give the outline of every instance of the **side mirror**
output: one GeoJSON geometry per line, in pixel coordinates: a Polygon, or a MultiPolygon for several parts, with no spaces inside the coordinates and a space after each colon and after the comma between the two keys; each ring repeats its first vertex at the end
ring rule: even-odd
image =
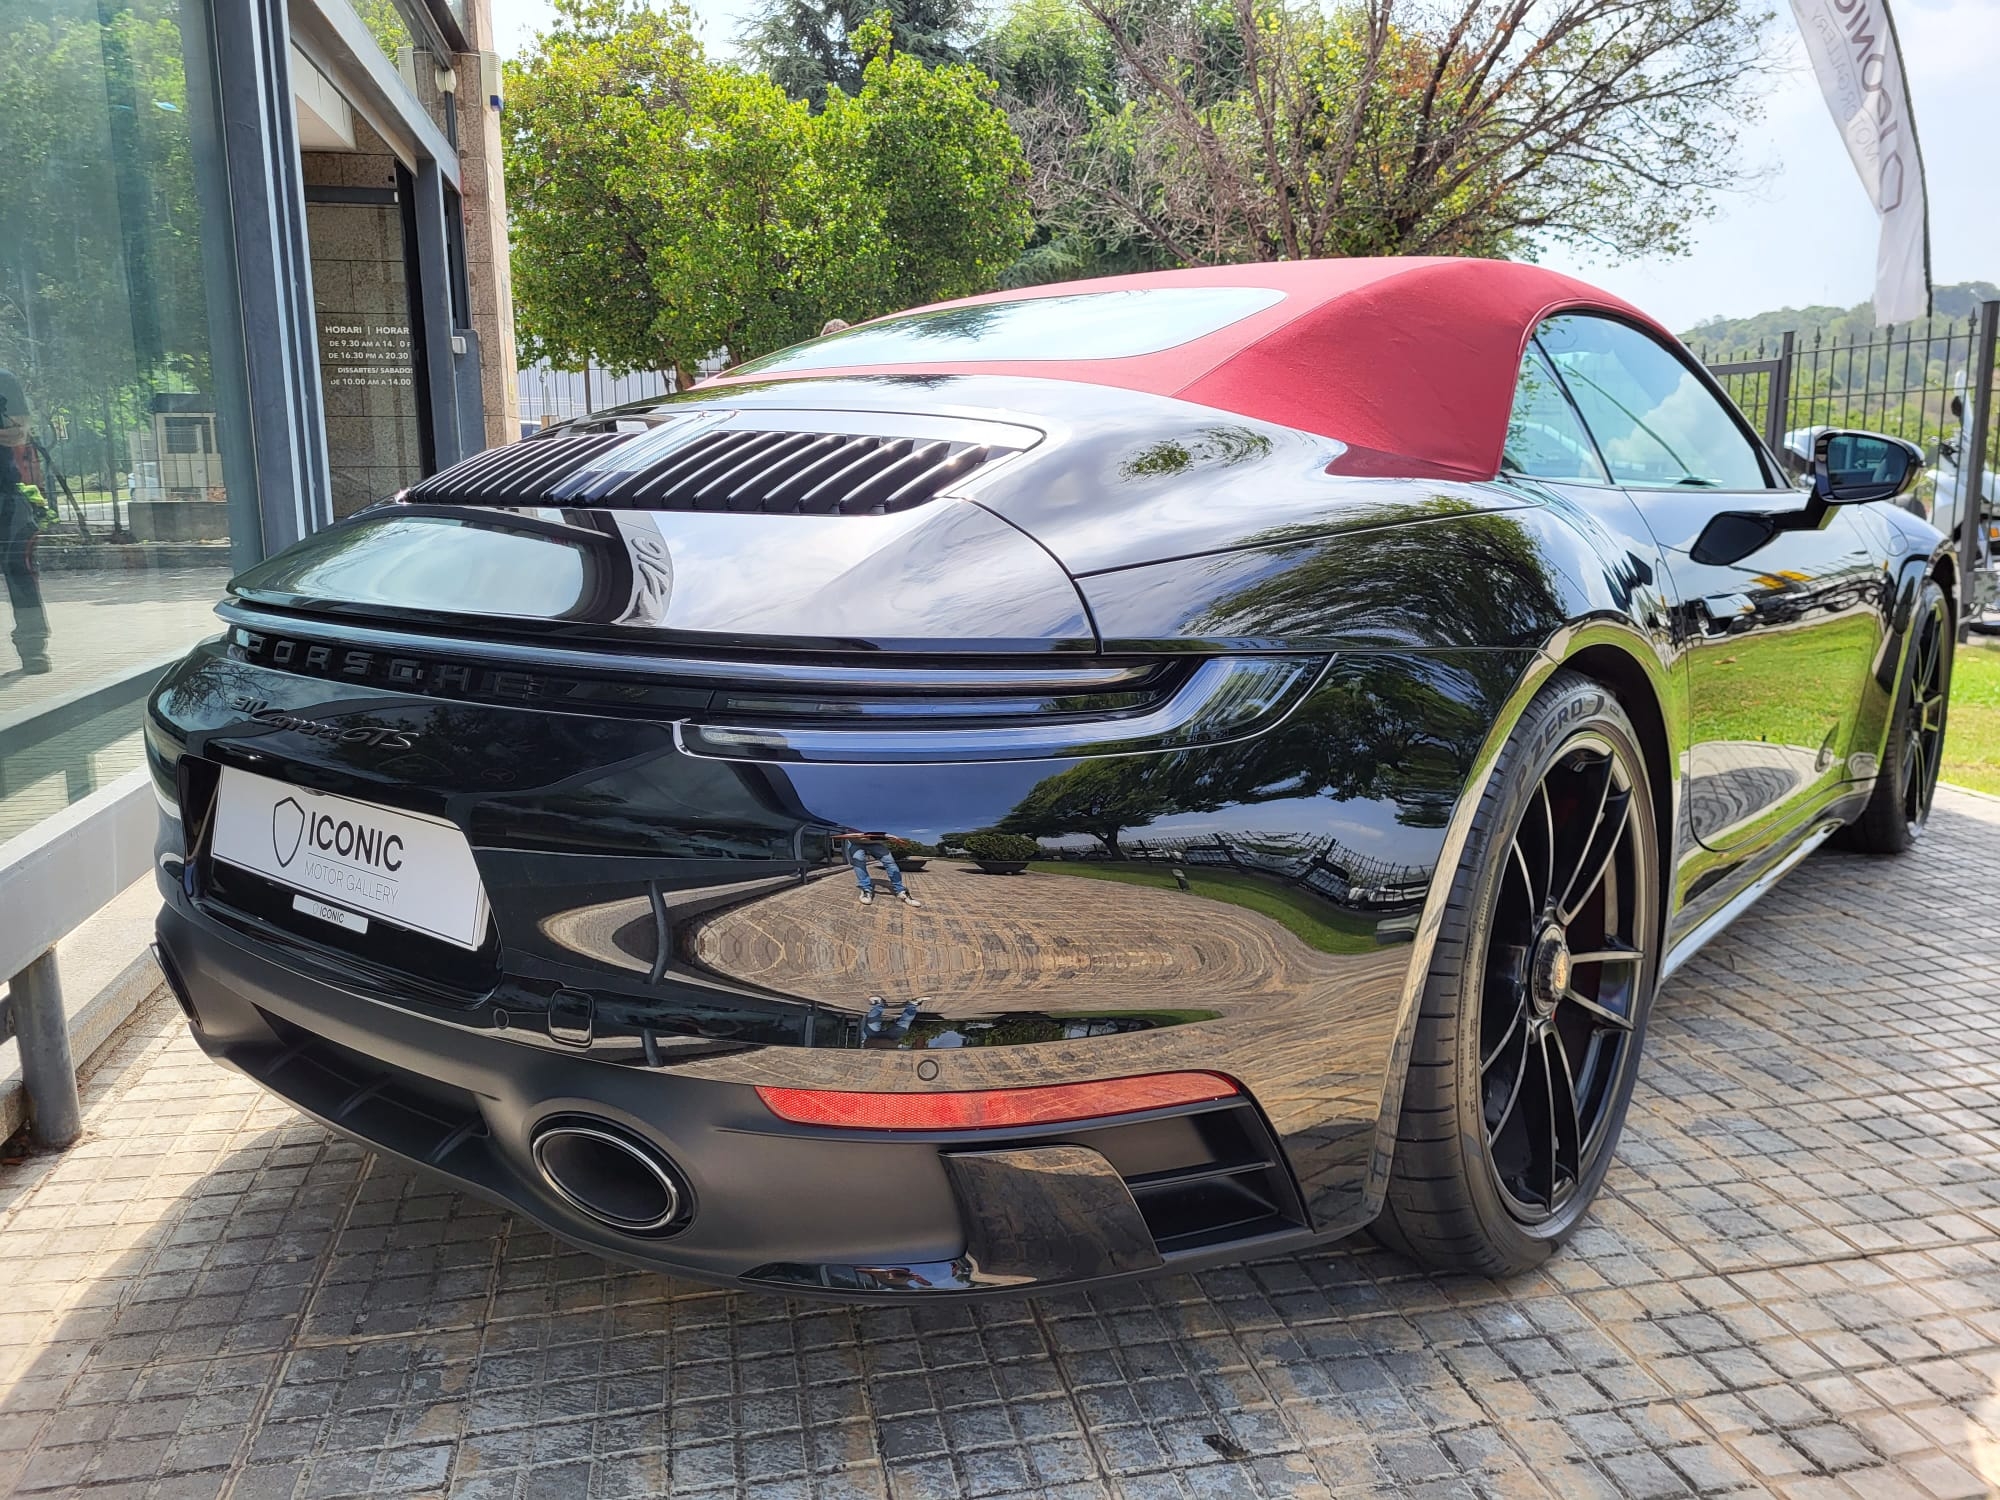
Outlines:
{"type": "Polygon", "coordinates": [[[1818,433],[1813,444],[1812,492],[1815,499],[1826,505],[1854,504],[1893,499],[1911,489],[1923,468],[1923,451],[1904,440],[1886,435],[1854,430],[1830,429],[1818,433]]]}

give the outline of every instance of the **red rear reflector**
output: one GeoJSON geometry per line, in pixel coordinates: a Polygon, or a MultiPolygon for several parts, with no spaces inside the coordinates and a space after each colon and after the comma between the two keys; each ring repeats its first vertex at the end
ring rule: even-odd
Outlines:
{"type": "Polygon", "coordinates": [[[964,1092],[859,1092],[757,1087],[759,1097],[774,1114],[793,1123],[854,1129],[943,1131],[1011,1127],[1082,1120],[1206,1102],[1238,1095],[1238,1085],[1220,1074],[1185,1072],[1016,1089],[964,1092]]]}

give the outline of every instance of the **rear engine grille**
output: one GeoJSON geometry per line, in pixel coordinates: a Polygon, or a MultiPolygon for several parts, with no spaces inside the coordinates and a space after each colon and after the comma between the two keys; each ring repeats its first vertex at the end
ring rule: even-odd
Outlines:
{"type": "Polygon", "coordinates": [[[467,503],[498,506],[547,504],[552,490],[588,464],[635,436],[628,432],[559,434],[487,450],[424,480],[404,492],[403,499],[439,503],[467,503]]]}
{"type": "Polygon", "coordinates": [[[562,432],[482,453],[404,491],[408,502],[492,505],[540,505],[684,512],[828,516],[878,515],[902,511],[935,499],[994,459],[1025,446],[1033,436],[1001,423],[882,422],[887,431],[862,432],[772,427],[745,419],[722,425],[684,419],[661,422],[653,431],[562,432]]]}
{"type": "Polygon", "coordinates": [[[553,497],[556,502],[602,507],[684,511],[816,515],[884,514],[925,503],[988,461],[994,451],[985,445],[947,440],[831,433],[727,430],[706,433],[676,448],[657,463],[606,482],[583,476],[553,497]]]}

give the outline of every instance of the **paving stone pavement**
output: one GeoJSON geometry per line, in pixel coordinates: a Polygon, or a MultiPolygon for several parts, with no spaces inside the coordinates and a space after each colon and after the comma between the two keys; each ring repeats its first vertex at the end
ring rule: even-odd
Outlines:
{"type": "Polygon", "coordinates": [[[1544,1271],[1508,1284],[1425,1276],[1365,1243],[1094,1294],[925,1308],[851,1309],[703,1289],[619,1269],[339,1140],[199,1056],[170,1007],[138,1017],[86,1088],[87,1137],[68,1153],[0,1169],[0,1492],[143,1496],[812,1496],[1649,1496],[1769,1493],[1799,1499],[2000,1495],[2000,967],[1989,917],[2000,881],[2000,802],[1947,791],[1922,849],[1901,861],[1818,854],[1663,991],[1620,1162],[1592,1220],[1544,1271]]]}

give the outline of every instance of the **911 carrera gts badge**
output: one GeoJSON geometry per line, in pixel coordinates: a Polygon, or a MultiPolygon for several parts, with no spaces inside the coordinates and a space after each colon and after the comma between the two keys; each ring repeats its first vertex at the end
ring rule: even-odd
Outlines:
{"type": "Polygon", "coordinates": [[[306,821],[303,809],[295,799],[288,796],[275,804],[272,810],[272,835],[273,853],[280,867],[289,867],[301,844],[306,821]]]}
{"type": "Polygon", "coordinates": [[[231,706],[255,722],[341,744],[363,744],[383,749],[404,750],[415,748],[413,739],[403,732],[381,726],[351,726],[289,714],[271,707],[267,701],[246,696],[231,699],[231,706]]]}

